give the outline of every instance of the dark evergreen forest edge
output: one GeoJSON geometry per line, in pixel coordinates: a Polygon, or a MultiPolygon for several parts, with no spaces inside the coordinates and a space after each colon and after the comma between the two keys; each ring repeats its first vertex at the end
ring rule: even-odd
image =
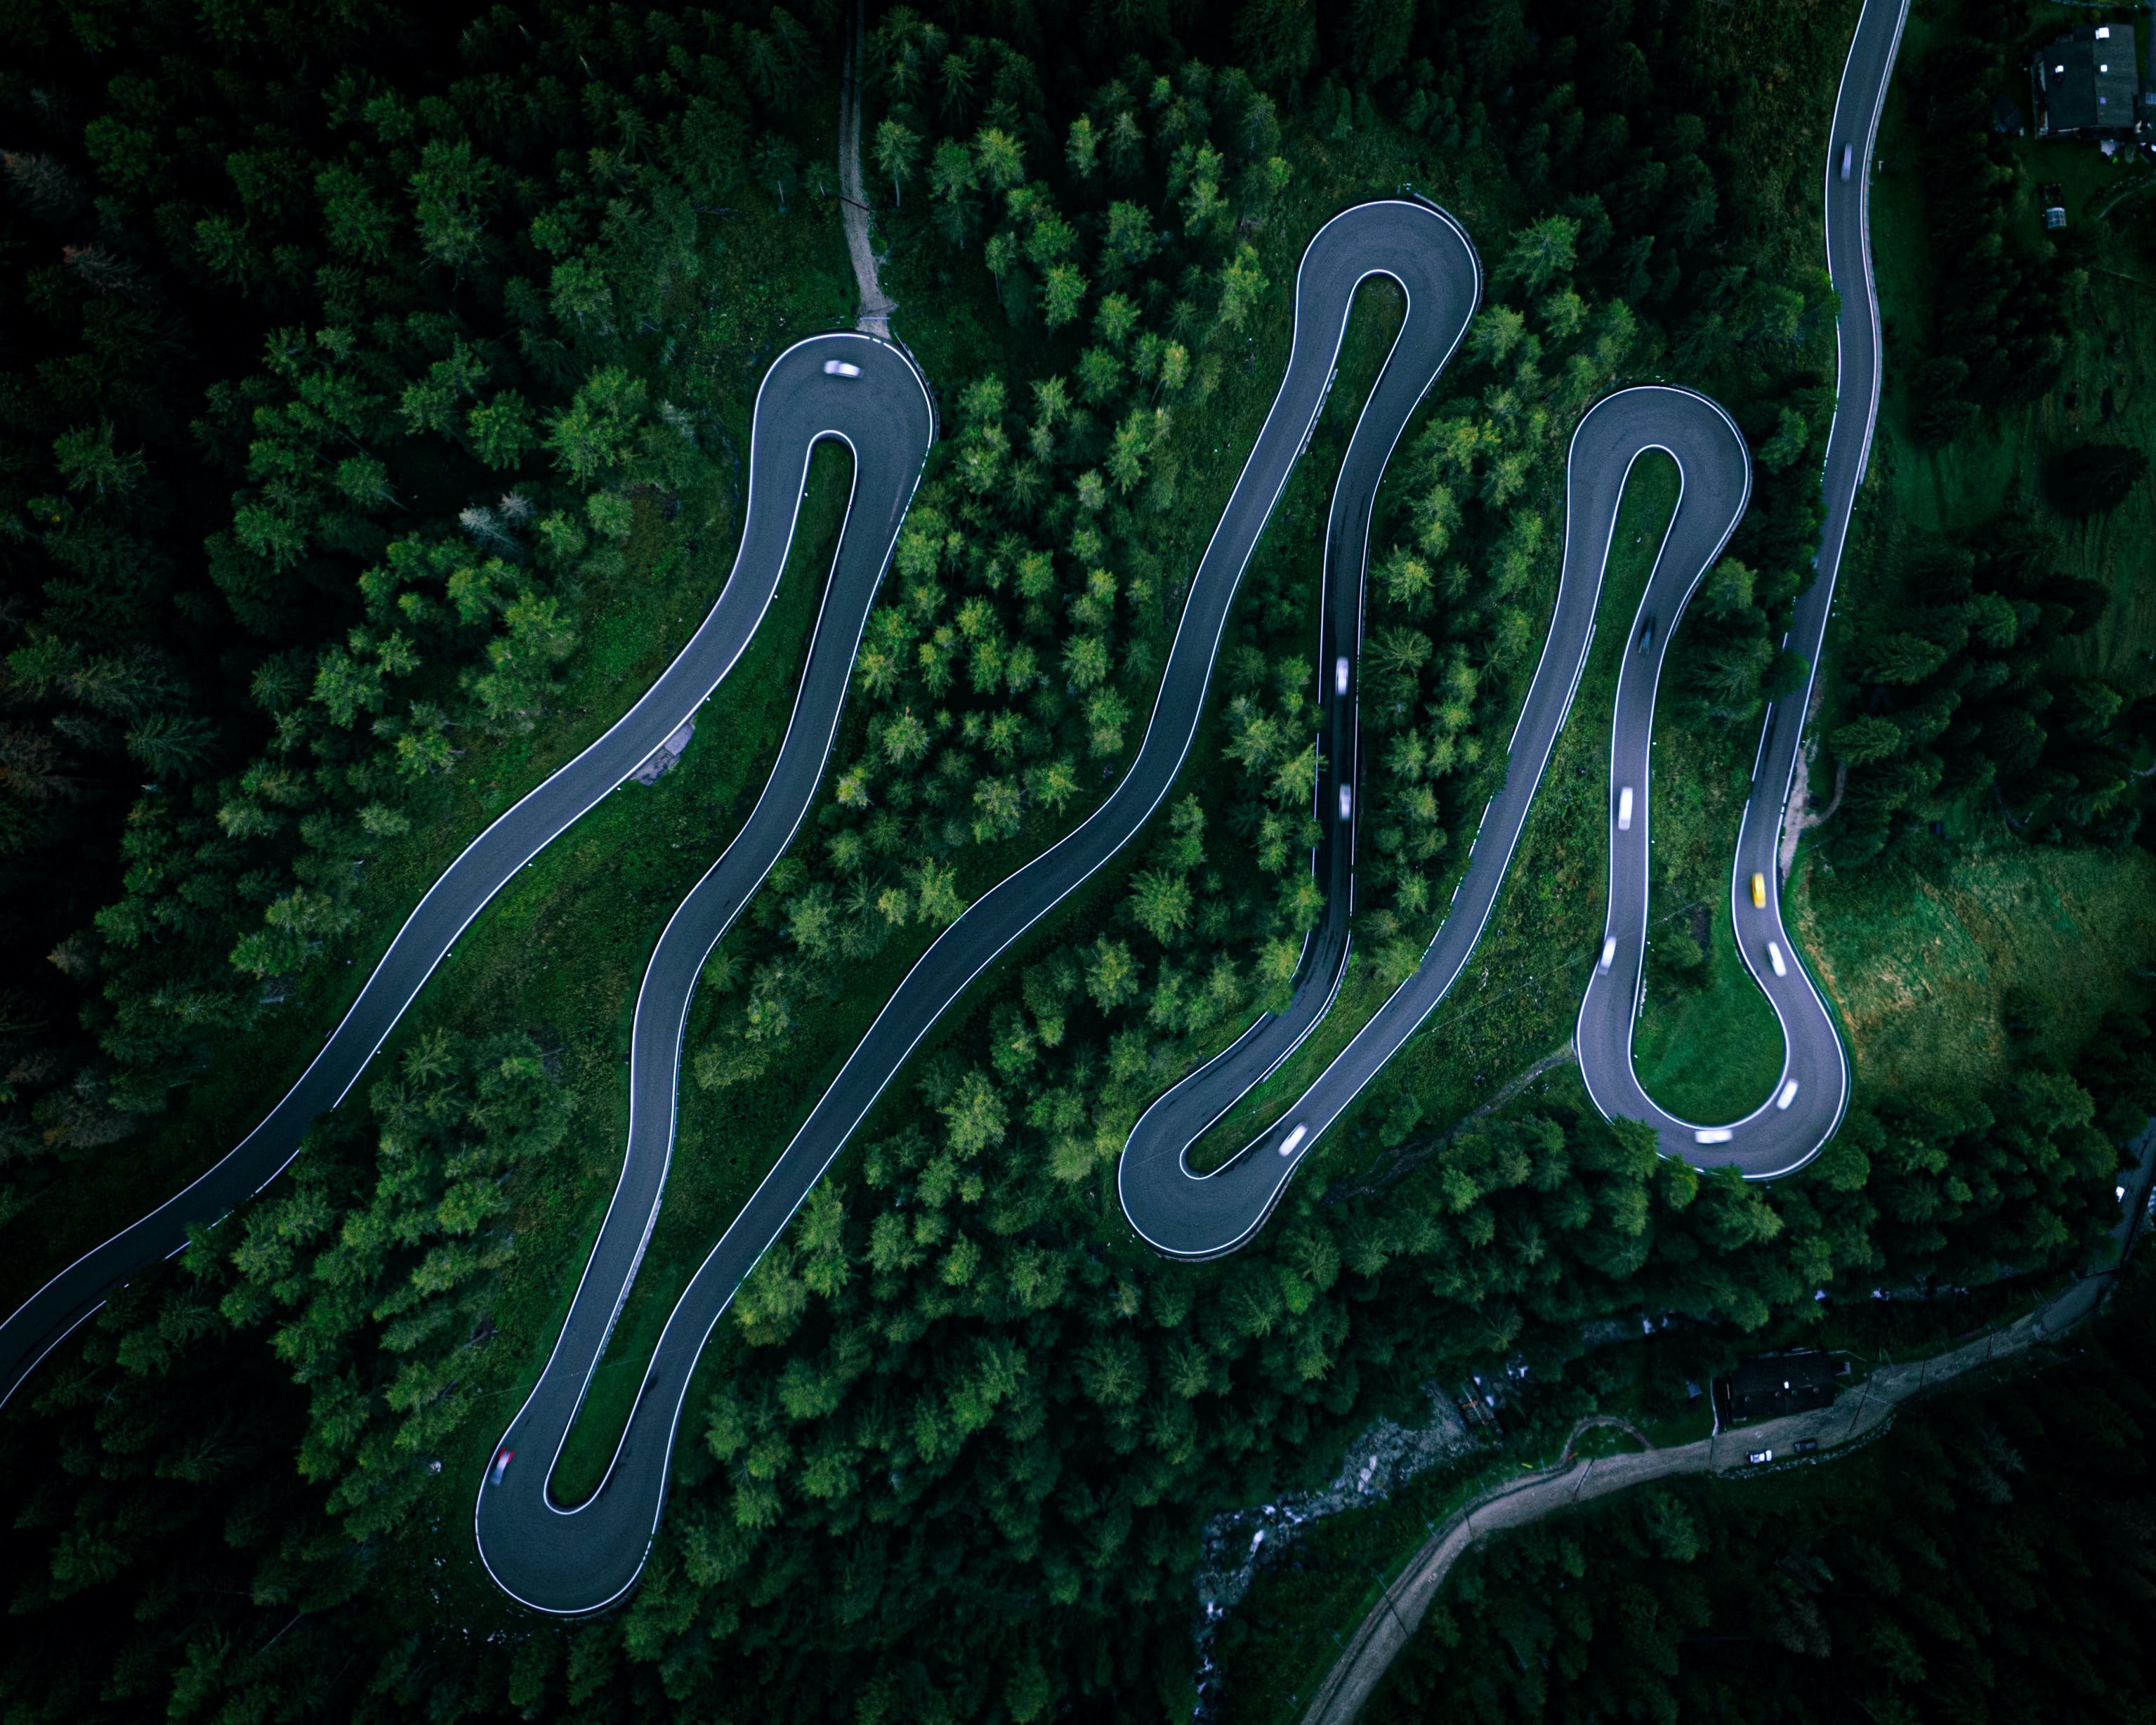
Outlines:
{"type": "MultiPolygon", "coordinates": [[[[510,891],[284,1181],[63,1348],[6,1415],[10,1717],[1044,1717],[1187,1714],[1204,1517],[1327,1472],[1373,1415],[1517,1349],[1562,1386],[1592,1381],[1582,1326],[1643,1310],[1680,1314],[1707,1358],[1796,1333],[1815,1294],[1936,1278],[2040,1280],[2101,1250],[2118,1144],[2156,1097],[2122,938],[2085,993],[2124,1009],[2033,1027],[1943,1100],[1866,1070],[1859,1107],[1805,1176],[1768,1189],[1663,1164],[1563,1076],[1457,1132],[1453,1121],[1551,1024],[1568,1027],[1600,793],[1551,802],[1501,917],[1497,959],[1545,978],[1532,1000],[1435,1031],[1336,1136],[1253,1249],[1220,1266],[1165,1265],[1130,1238],[1110,1173],[1144,1101],[1288,983],[1313,906],[1296,864],[1316,550],[1336,449],[1389,317],[1373,295],[1344,357],[1339,398],[1254,568],[1224,658],[1218,711],[1158,831],[947,1027],[743,1292],[685,1425],[677,1479],[651,1569],[621,1612],[562,1627],[524,1617],[471,1560],[470,1492],[506,1411],[536,1369],[619,1158],[619,1065],[637,969],[678,893],[744,813],[782,718],[844,475],[824,465],[780,605],[675,775],[616,798],[510,891]]],[[[852,299],[832,193],[837,13],[26,8],[1,21],[8,197],[4,783],[10,1288],[33,1285],[250,1125],[314,1045],[440,864],[491,814],[605,725],[675,649],[724,572],[756,379],[795,334],[844,322],[852,299]]],[[[1373,903],[1349,1007],[1405,972],[1487,797],[1554,587],[1564,439],[1611,383],[1657,374],[1708,389],[1753,441],[1759,487],[1671,693],[1717,759],[1801,670],[1776,655],[1819,524],[1816,470],[1833,405],[1831,303],[1810,193],[1852,9],[1381,1],[871,14],[865,59],[871,192],[907,338],[942,398],[945,429],[864,651],[830,784],[795,851],[715,960],[693,1019],[682,1158],[637,1302],[570,1461],[596,1477],[639,1338],[894,979],[937,927],[1069,824],[1136,746],[1181,584],[1208,533],[1284,361],[1296,256],[1317,221],[1405,178],[1466,221],[1491,272],[1487,310],[1404,445],[1382,499],[1366,708],[1380,737],[1373,903]]],[[[1838,880],[1925,864],[1938,809],[1997,788],[1999,839],[2034,856],[2136,859],[2146,688],[2090,677],[2066,649],[2104,613],[2046,504],[1983,532],[1877,551],[1880,590],[1916,571],[1924,608],[1868,610],[1836,653],[1850,816],[1820,832],[1838,880]]]]}
{"type": "Polygon", "coordinates": [[[2156,1287],[2143,1264],[2134,1269],[2105,1322],[2043,1372],[1963,1389],[1902,1414],[1886,1436],[1854,1456],[1745,1481],[1685,1482],[1628,1495],[1595,1512],[1555,1519],[1469,1558],[1363,1716],[1375,1725],[1436,1719],[1478,1722],[1737,1717],[1779,1722],[1866,1717],[1897,1725],[1954,1722],[2127,1719],[2146,1712],[2156,1688],[2145,1625],[2156,1587],[2148,1532],[2156,1501],[2148,1458],[2156,1287]]]}

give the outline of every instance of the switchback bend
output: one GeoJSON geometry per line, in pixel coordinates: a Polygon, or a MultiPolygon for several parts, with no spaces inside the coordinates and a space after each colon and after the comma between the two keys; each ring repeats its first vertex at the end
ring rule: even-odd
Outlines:
{"type": "Polygon", "coordinates": [[[929,1029],[984,970],[1128,844],[1165,799],[1194,742],[1223,629],[1244,572],[1322,408],[1357,287],[1373,275],[1391,276],[1406,293],[1408,311],[1363,417],[1386,453],[1456,347],[1480,299],[1481,269],[1464,231],[1448,215],[1415,201],[1389,200],[1353,207],[1326,223],[1307,247],[1297,271],[1294,336],[1284,380],[1195,574],[1139,752],[1105,803],[1074,831],[992,889],[944,932],[914,965],[765,1178],[692,1278],[667,1321],[608,1472],[596,1494],[573,1509],[553,1502],[547,1485],[605,1332],[627,1284],[619,1269],[588,1270],[577,1345],[565,1342],[501,1441],[517,1458],[498,1482],[482,1481],[475,1508],[475,1536],[490,1574],[512,1596],[542,1610],[570,1615],[603,1609],[634,1586],[663,1507],[674,1435],[697,1358],[727,1303],[929,1029]]]}

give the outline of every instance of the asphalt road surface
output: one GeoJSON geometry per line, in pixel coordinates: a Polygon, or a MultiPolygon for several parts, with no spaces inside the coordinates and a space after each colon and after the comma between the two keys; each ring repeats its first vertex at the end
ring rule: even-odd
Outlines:
{"type": "MultiPolygon", "coordinates": [[[[1720,410],[1690,392],[1660,388],[1620,392],[1593,409],[1575,437],[1573,479],[1595,492],[1571,509],[1557,619],[1466,879],[1429,957],[1281,1123],[1219,1174],[1201,1181],[1185,1172],[1177,1127],[1209,1119],[1279,1062],[1329,1005],[1347,957],[1353,848],[1354,682],[1369,507],[1387,459],[1409,415],[1448,360],[1479,300],[1481,269],[1459,225],[1430,206],[1394,199],[1345,211],[1313,238],[1298,274],[1294,344],[1281,390],[1199,567],[1140,752],[1107,801],[1079,829],[985,896],[923,955],[676,1304],[604,1483],[583,1506],[557,1505],[547,1481],[649,1238],[670,1155],[682,1023],[704,958],[792,837],[821,777],[858,637],[935,429],[925,383],[897,348],[860,335],[817,336],[780,357],[758,393],[748,518],[733,577],[690,645],[628,716],[477,839],[423,900],[324,1050],[261,1127],[185,1192],[65,1271],[0,1327],[0,1399],[127,1274],[183,1246],[187,1224],[213,1220],[265,1185],[290,1161],[309,1122],[341,1099],[454,938],[516,870],[633,771],[707,697],[752,637],[782,571],[812,442],[835,435],[855,450],[855,491],[791,729],[767,789],[745,829],[669,923],[639,994],[632,1062],[632,1126],[621,1180],[553,1355],[498,1450],[508,1463],[481,1486],[474,1517],[481,1556],[503,1589],[537,1609],[568,1615],[604,1608],[634,1585],[662,1507],[674,1432],[695,1362],[726,1304],[931,1026],[1006,949],[1121,850],[1163,802],[1194,740],[1223,628],[1243,572],[1324,403],[1355,287],[1372,275],[1390,275],[1407,290],[1409,311],[1351,444],[1328,536],[1321,710],[1329,820],[1314,865],[1332,891],[1295,1007],[1238,1044],[1244,1063],[1135,1133],[1121,1183],[1134,1224],[1165,1253],[1199,1258],[1231,1250],[1255,1233],[1303,1155],[1450,988],[1485,922],[1585,657],[1603,565],[1589,530],[1613,518],[1624,470],[1640,448],[1661,444],[1693,465],[1656,573],[1688,592],[1741,513],[1749,465],[1720,410]],[[860,367],[855,379],[824,372],[830,357],[860,367]],[[1584,438],[1604,457],[1582,467],[1584,438]]],[[[1865,246],[1863,174],[1843,183],[1830,160],[1829,264],[1842,291],[1841,402],[1827,458],[1828,532],[1790,644],[1815,665],[1876,400],[1878,337],[1865,246]]],[[[1805,707],[1801,694],[1770,714],[1734,878],[1759,854],[1768,876],[1805,707]]],[[[1895,0],[1872,0],[1861,22],[1835,122],[1866,158],[1900,23],[1895,0]]],[[[1804,1159],[1763,1133],[1715,1153],[1763,1177],[1804,1159]]],[[[1651,716],[1652,680],[1633,676],[1636,698],[1618,710],[1651,716]]],[[[1645,730],[1635,736],[1644,831],[1645,730]]],[[[1799,1089],[1815,1122],[1825,1086],[1799,1089]]]]}
{"type": "MultiPolygon", "coordinates": [[[[1647,449],[1664,448],[1679,460],[1685,482],[1641,609],[1673,619],[1741,518],[1750,493],[1749,457],[1740,433],[1717,406],[1696,392],[1656,385],[1621,390],[1599,401],[1580,421],[1568,450],[1566,533],[1558,591],[1544,648],[1511,742],[1503,786],[1486,810],[1450,910],[1419,965],[1281,1117],[1216,1173],[1197,1176],[1188,1168],[1187,1148],[1201,1132],[1286,1056],[1269,1045],[1267,1021],[1160,1099],[1134,1128],[1118,1172],[1122,1201],[1134,1229],[1162,1253],[1198,1260],[1236,1250],[1260,1227],[1305,1156],[1442,1001],[1465,968],[1488,921],[1586,662],[1620,500],[1634,460],[1647,449]]],[[[1668,629],[1657,629],[1648,655],[1627,646],[1619,703],[1620,732],[1645,756],[1654,685],[1668,643],[1668,629]],[[1625,689],[1640,691],[1628,710],[1625,689]]],[[[1612,898],[1611,927],[1637,952],[1645,932],[1645,890],[1633,901],[1612,898]]],[[[1645,796],[1640,798],[1624,839],[1638,841],[1644,870],[1645,796]]],[[[1816,1022],[1830,1063],[1839,1060],[1839,1042],[1822,1009],[1816,1022]]],[[[1629,1080],[1630,1014],[1627,1011],[1614,1056],[1629,1080]]],[[[1669,1153],[1697,1156],[1688,1133],[1681,1144],[1665,1141],[1669,1153]]],[[[1306,990],[1328,994],[1336,983],[1304,982],[1306,990]]]]}
{"type": "Polygon", "coordinates": [[[1748,1425],[1682,1445],[1587,1459],[1574,1458],[1570,1441],[1558,1463],[1481,1492],[1439,1525],[1367,1615],[1301,1715],[1301,1725],[1351,1725],[1418,1630],[1460,1558],[1478,1543],[1613,1493],[1672,1477],[1709,1473],[1738,1477],[1825,1464],[1861,1445],[1895,1418],[1902,1406],[1969,1374],[2046,1350],[2070,1327],[2088,1315],[2112,1282],[2114,1269],[2087,1274],[2036,1310],[1946,1353],[1872,1369],[1859,1389],[1842,1391],[1831,1406],[1748,1425]],[[1748,1456],[1771,1451],[1774,1461],[1753,1465],[1748,1456]],[[1799,1454],[1794,1445],[1809,1440],[1815,1450],[1799,1454]]]}
{"type": "Polygon", "coordinates": [[[1654,1104],[1640,1086],[1630,1060],[1630,1028],[1640,993],[1644,955],[1631,906],[1643,917],[1647,889],[1644,818],[1630,834],[1615,831],[1614,799],[1621,783],[1637,784],[1644,817],[1653,691],[1629,656],[1612,737],[1613,793],[1610,934],[1619,940],[1618,962],[1591,980],[1581,1011],[1577,1040],[1586,1086],[1604,1116],[1651,1121],[1665,1153],[1683,1155],[1702,1166],[1734,1164],[1749,1178],[1770,1178],[1799,1168],[1831,1137],[1846,1106],[1850,1079],[1845,1050],[1782,920],[1777,851],[1857,489],[1868,465],[1881,385],[1881,334],[1868,232],[1868,181],[1880,116],[1907,16],[1908,0],[1866,0],[1836,97],[1823,181],[1828,273],[1840,300],[1837,326],[1837,411],[1830,433],[1823,475],[1824,526],[1814,581],[1799,598],[1786,645],[1808,665],[1804,686],[1772,705],[1766,715],[1730,880],[1732,921],[1743,959],[1772,1003],[1784,1035],[1784,1067],[1766,1102],[1743,1120],[1722,1126],[1684,1122],[1654,1104]],[[1754,907],[1750,883],[1756,874],[1767,884],[1765,907],[1754,907]],[[1776,976],[1769,943],[1779,952],[1788,974],[1776,976]],[[1700,1132],[1729,1137],[1702,1146],[1700,1132]]]}
{"type": "Polygon", "coordinates": [[[703,953],[680,928],[697,929],[753,890],[791,835],[814,791],[865,611],[887,562],[934,433],[927,384],[899,348],[857,334],[807,339],[779,356],[758,389],[752,436],[748,507],[736,564],[706,619],[650,689],[606,732],[490,825],[435,882],[408,918],[328,1041],[275,1108],[242,1142],[179,1194],[61,1271],[0,1325],[0,1404],[58,1343],[102,1306],[109,1291],[145,1266],[185,1249],[189,1225],[213,1223],[270,1183],[295,1157],[309,1124],[342,1100],[452,944],[500,889],[537,853],[641,766],[730,672],[760,624],[785,565],[814,441],[832,436],[854,449],[853,493],[803,691],[777,772],[741,836],[674,918],[639,1000],[632,1150],[598,1250],[626,1290],[665,1179],[681,1014],[703,953]],[[826,374],[831,359],[860,367],[857,378],[826,374]]]}
{"type": "MultiPolygon", "coordinates": [[[[1628,640],[1612,730],[1609,925],[1581,1009],[1576,1044],[1588,1091],[1603,1114],[1653,1123],[1661,1151],[1705,1167],[1733,1164],[1749,1178],[1771,1178],[1800,1168],[1832,1137],[1846,1107],[1850,1080],[1845,1046],[1782,919],[1776,854],[1856,490],[1867,466],[1881,389],[1881,340],[1868,238],[1868,173],[1881,111],[1906,17],[1907,0],[1866,0],[1838,90],[1825,177],[1826,261],[1839,297],[1837,408],[1822,475],[1825,521],[1813,582],[1799,598],[1786,645],[1807,662],[1804,686],[1768,707],[1730,876],[1732,920],[1743,961],[1774,1007],[1784,1038],[1784,1067],[1762,1106],[1737,1122],[1687,1122],[1651,1101],[1635,1076],[1630,1045],[1643,988],[1648,872],[1649,761],[1655,688],[1683,604],[1740,517],[1750,487],[1748,454],[1726,413],[1701,395],[1660,387],[1620,392],[1593,408],[1575,435],[1568,464],[1565,560],[1551,631],[1512,746],[1505,787],[1486,812],[1466,875],[1422,965],[1279,1120],[1213,1174],[1193,1173],[1186,1153],[1204,1130],[1289,1056],[1331,1005],[1347,956],[1344,931],[1327,943],[1333,917],[1345,914],[1337,876],[1353,872],[1353,825],[1339,835],[1346,856],[1322,860],[1332,898],[1291,1004],[1162,1096],[1133,1128],[1118,1175],[1125,1212],[1139,1234],[1167,1255],[1202,1260],[1236,1250],[1260,1227],[1302,1158],[1435,1008],[1456,979],[1485,924],[1584,661],[1623,476],[1641,449],[1665,447],[1685,471],[1684,491],[1628,640]],[[1621,796],[1633,788],[1633,813],[1620,829],[1621,796]],[[1763,881],[1765,905],[1753,904],[1753,875],[1763,881]],[[1640,629],[1656,619],[1644,654],[1640,629]]],[[[1327,552],[1328,583],[1352,566],[1359,603],[1362,546],[1343,546],[1337,498],[1327,552]]],[[[1325,628],[1332,632],[1340,601],[1328,594],[1325,628]]]]}
{"type": "Polygon", "coordinates": [[[1641,1087],[1632,1063],[1632,1037],[1643,993],[1650,884],[1650,759],[1656,693],[1676,620],[1741,517],[1750,489],[1749,454],[1736,427],[1705,398],[1656,391],[1676,400],[1650,424],[1596,425],[1603,410],[1649,393],[1636,390],[1609,398],[1589,414],[1573,444],[1568,485],[1568,518],[1584,519],[1586,533],[1567,532],[1567,567],[1577,550],[1598,560],[1614,524],[1620,472],[1646,447],[1661,447],[1678,462],[1681,498],[1625,643],[1611,731],[1609,893],[1604,941],[1583,999],[1574,1039],[1584,1085],[1604,1116],[1651,1122],[1662,1153],[1705,1166],[1733,1164],[1753,1178],[1770,1178],[1801,1166],[1832,1136],[1845,1106],[1850,1077],[1842,1044],[1825,1003],[1799,960],[1781,919],[1774,853],[1803,706],[1793,701],[1784,725],[1771,710],[1765,721],[1770,749],[1778,732],[1789,747],[1779,779],[1763,770],[1753,779],[1732,878],[1732,921],[1742,957],[1773,1007],[1784,1034],[1784,1064],[1763,1104],[1739,1122],[1706,1125],[1682,1121],[1656,1104],[1641,1087]],[[1763,880],[1763,905],[1753,901],[1753,873],[1763,880]]]}
{"type": "Polygon", "coordinates": [[[1311,241],[1298,270],[1293,342],[1283,382],[1195,575],[1143,741],[1123,778],[1087,821],[975,902],[918,960],[758,1189],[697,1271],[669,1317],[606,1479],[585,1503],[569,1509],[552,1500],[548,1478],[627,1283],[588,1270],[569,1322],[579,1342],[563,1345],[501,1443],[515,1457],[498,1483],[482,1481],[475,1513],[480,1548],[491,1575],[514,1597],[542,1610],[571,1615],[604,1608],[634,1586],[662,1508],[675,1430],[697,1358],[737,1287],[783,1228],[929,1028],[1004,951],[1119,852],[1164,801],[1195,737],[1222,632],[1243,573],[1323,406],[1356,286],[1371,275],[1389,275],[1407,288],[1409,309],[1364,418],[1383,432],[1382,455],[1456,345],[1479,300],[1480,270],[1466,234],[1450,218],[1420,203],[1394,199],[1358,206],[1332,218],[1311,241]]]}

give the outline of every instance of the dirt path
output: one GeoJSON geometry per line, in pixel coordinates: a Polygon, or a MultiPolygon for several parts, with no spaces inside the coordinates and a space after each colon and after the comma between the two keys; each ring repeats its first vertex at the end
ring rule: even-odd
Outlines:
{"type": "MultiPolygon", "coordinates": [[[[1839,810],[1846,787],[1847,763],[1837,762],[1831,800],[1823,810],[1814,812],[1810,808],[1810,770],[1817,747],[1816,736],[1810,743],[1798,749],[1789,793],[1785,806],[1778,855],[1779,876],[1785,882],[1789,876],[1803,832],[1823,824],[1839,810]]],[[[1808,728],[1817,720],[1824,690],[1816,686],[1804,721],[1808,728]]]]}
{"type": "Polygon", "coordinates": [[[1902,1403],[1978,1368],[2017,1356],[2052,1337],[2093,1308],[2109,1271],[2083,1277],[2032,1314],[1951,1353],[1907,1364],[1882,1368],[1830,1408],[1768,1421],[1677,1447],[1578,1461],[1569,1455],[1583,1430],[1613,1422],[1599,1415],[1574,1428],[1558,1466],[1506,1483],[1478,1497],[1440,1527],[1391,1584],[1348,1642],[1303,1717],[1302,1725],[1346,1725],[1356,1717],[1420,1623],[1455,1563],[1480,1539],[1611,1493],[1681,1475],[1750,1471],[1748,1455],[1768,1448],[1786,1457],[1800,1439],[1815,1440],[1825,1456],[1857,1442],[1885,1426],[1902,1403]]]}
{"type": "Polygon", "coordinates": [[[858,76],[862,43],[862,18],[857,6],[842,80],[839,166],[843,218],[850,254],[860,294],[856,329],[887,339],[891,334],[889,319],[897,305],[881,290],[870,234],[870,215],[860,168],[860,119],[858,76]]]}

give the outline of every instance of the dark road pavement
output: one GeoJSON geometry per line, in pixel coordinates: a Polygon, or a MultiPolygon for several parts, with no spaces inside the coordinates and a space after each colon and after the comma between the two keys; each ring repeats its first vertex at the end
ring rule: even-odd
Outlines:
{"type": "Polygon", "coordinates": [[[1123,778],[1101,807],[1073,832],[984,895],[919,958],[775,1164],[692,1279],[665,1325],[606,1481],[586,1504],[567,1510],[552,1503],[545,1484],[620,1300],[615,1271],[588,1271],[569,1325],[579,1339],[563,1344],[502,1441],[518,1455],[501,1486],[482,1485],[475,1516],[481,1553],[494,1577],[516,1598],[547,1611],[572,1615],[601,1609],[634,1584],[663,1505],[676,1425],[698,1356],[737,1286],[774,1240],[930,1028],[1008,948],[1122,850],[1165,800],[1196,735],[1220,639],[1240,579],[1322,407],[1356,285],[1373,273],[1389,274],[1409,288],[1409,310],[1366,418],[1402,424],[1463,331],[1478,300],[1479,270],[1466,235],[1449,217],[1417,202],[1385,201],[1353,208],[1329,221],[1311,241],[1298,271],[1294,339],[1284,381],[1194,577],[1142,743],[1123,778]]]}
{"type": "MultiPolygon", "coordinates": [[[[341,1102],[451,946],[499,890],[550,842],[621,783],[711,696],[755,635],[784,568],[814,440],[830,435],[851,445],[856,459],[852,502],[818,635],[809,678],[844,684],[867,602],[888,558],[933,433],[927,385],[898,348],[859,336],[834,334],[800,342],[775,361],[757,393],[747,519],[733,570],[705,621],[649,690],[607,732],[503,814],[469,845],[419,901],[321,1052],[255,1131],[183,1190],[66,1268],[0,1325],[0,1403],[4,1401],[50,1349],[102,1305],[110,1290],[146,1266],[183,1250],[189,1225],[211,1224],[263,1189],[290,1163],[310,1123],[341,1102]],[[837,357],[861,367],[858,379],[827,376],[823,362],[837,357]]],[[[775,857],[813,795],[836,710],[818,721],[804,694],[781,768],[728,857],[767,856],[750,881],[744,865],[728,877],[745,896],[775,857]]],[[[654,988],[649,978],[639,1010],[640,1052],[635,1088],[645,1117],[672,1121],[673,1055],[642,1034],[654,988]]],[[[658,970],[662,993],[681,980],[658,970]]]]}

